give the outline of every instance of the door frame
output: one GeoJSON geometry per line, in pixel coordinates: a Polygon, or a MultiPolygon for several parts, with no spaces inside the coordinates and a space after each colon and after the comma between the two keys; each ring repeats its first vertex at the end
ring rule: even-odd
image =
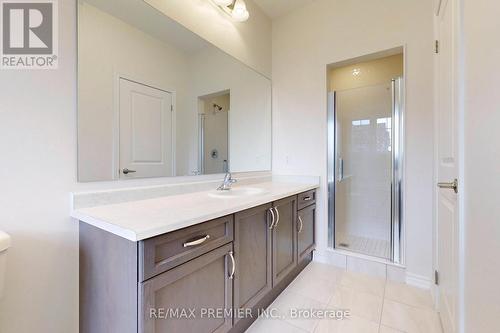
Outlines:
{"type": "MultiPolygon", "coordinates": [[[[401,44],[389,49],[375,52],[355,58],[343,60],[327,66],[327,76],[332,65],[360,62],[365,60],[381,58],[392,52],[399,51],[403,57],[403,72],[401,76],[393,78],[392,87],[399,86],[399,96],[395,96],[393,89],[392,104],[392,113],[393,123],[391,127],[393,138],[397,135],[398,152],[398,156],[392,156],[392,164],[396,158],[399,164],[397,170],[393,167],[391,171],[393,183],[395,179],[399,181],[399,186],[392,186],[391,199],[398,199],[399,205],[398,210],[394,211],[391,204],[391,256],[387,261],[404,267],[406,263],[406,169],[406,92],[407,44],[401,44]],[[399,124],[398,133],[395,133],[394,114],[398,115],[399,124]]],[[[327,194],[328,248],[345,254],[346,250],[336,249],[335,244],[335,198],[337,175],[336,153],[337,149],[337,96],[336,91],[330,91],[327,86],[327,194]]]]}
{"type": "MultiPolygon", "coordinates": [[[[450,2],[454,2],[454,7],[452,12],[453,20],[453,44],[452,55],[454,60],[453,73],[454,78],[452,85],[453,100],[457,124],[457,175],[459,182],[459,189],[457,195],[458,214],[457,223],[457,251],[456,256],[457,260],[456,311],[456,332],[463,333],[465,329],[465,298],[464,294],[465,282],[465,221],[464,217],[465,187],[466,182],[464,169],[465,161],[464,153],[465,137],[464,87],[465,83],[464,39],[463,30],[463,0],[436,0],[434,16],[434,36],[436,41],[440,41],[439,26],[439,16],[443,8],[450,2]]],[[[438,99],[439,89],[438,70],[439,60],[437,55],[434,59],[434,94],[437,98],[434,98],[434,162],[433,179],[434,183],[433,196],[433,270],[439,272],[439,254],[438,250],[439,240],[438,210],[439,188],[435,185],[440,181],[438,177],[439,163],[438,138],[439,132],[439,104],[438,99]]],[[[439,312],[439,285],[432,283],[431,290],[435,307],[439,312]]]]}
{"type": "Polygon", "coordinates": [[[162,85],[156,82],[152,82],[145,78],[140,77],[136,75],[127,74],[126,72],[114,70],[113,99],[113,124],[112,135],[113,139],[112,166],[111,175],[112,173],[112,180],[129,180],[127,179],[120,178],[120,107],[120,82],[122,79],[139,84],[171,94],[172,98],[172,110],[171,114],[172,128],[171,138],[172,164],[172,173],[174,177],[176,174],[176,121],[177,106],[176,91],[173,89],[165,88],[161,88],[162,85]]]}
{"type": "MultiPolygon", "coordinates": [[[[230,99],[229,108],[227,112],[227,168],[229,173],[231,171],[230,164],[231,148],[230,146],[231,142],[230,138],[231,134],[230,128],[232,99],[231,98],[231,89],[227,88],[229,89],[224,89],[217,92],[201,95],[197,96],[197,132],[198,136],[197,145],[198,150],[197,155],[198,160],[197,163],[197,175],[205,175],[204,155],[205,155],[204,147],[205,139],[204,141],[205,129],[205,116],[204,112],[205,104],[206,103],[205,99],[224,95],[228,94],[230,99]]],[[[225,173],[219,173],[223,175],[225,173]]]]}

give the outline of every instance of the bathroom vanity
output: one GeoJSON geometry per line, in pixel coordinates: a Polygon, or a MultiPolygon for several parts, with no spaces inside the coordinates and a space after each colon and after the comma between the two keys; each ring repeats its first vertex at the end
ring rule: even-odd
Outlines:
{"type": "Polygon", "coordinates": [[[77,210],[72,216],[80,218],[80,333],[117,332],[191,332],[202,333],[243,332],[311,260],[315,245],[316,185],[270,183],[250,187],[236,187],[234,193],[245,193],[232,198],[231,190],[220,194],[214,191],[206,191],[77,210]],[[142,221],[133,221],[135,212],[144,214],[142,221]],[[200,222],[208,214],[221,216],[200,222]],[[204,207],[187,207],[205,201],[204,207]],[[165,208],[161,210],[151,208],[162,203],[165,208]],[[261,189],[261,194],[247,194],[261,189]],[[140,231],[130,226],[142,225],[140,231]],[[165,217],[164,223],[157,222],[165,217]],[[176,210],[168,211],[175,206],[176,210]]]}
{"type": "MultiPolygon", "coordinates": [[[[265,309],[310,261],[315,244],[315,193],[320,178],[290,181],[271,174],[272,148],[272,82],[268,77],[205,40],[170,17],[161,8],[142,0],[121,1],[118,7],[108,0],[78,0],[78,178],[79,182],[116,181],[109,190],[74,195],[72,217],[80,222],[80,333],[173,332],[177,333],[242,332],[256,319],[259,309],[265,309]],[[216,191],[222,176],[230,172],[239,173],[238,184],[227,191],[216,191]],[[267,179],[244,185],[244,179],[254,177],[267,179]]],[[[233,185],[229,176],[220,189],[226,189],[233,185]]]]}

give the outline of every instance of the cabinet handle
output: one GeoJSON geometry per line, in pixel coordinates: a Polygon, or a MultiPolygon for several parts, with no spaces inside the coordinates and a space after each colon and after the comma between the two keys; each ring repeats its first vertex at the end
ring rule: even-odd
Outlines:
{"type": "Polygon", "coordinates": [[[300,223],[300,227],[298,231],[298,234],[299,232],[300,234],[303,229],[303,222],[300,216],[298,216],[298,219],[300,223]]]}
{"type": "Polygon", "coordinates": [[[277,218],[276,217],[276,222],[274,226],[275,229],[278,225],[280,221],[280,217],[278,208],[276,207],[274,207],[274,208],[276,212],[277,218]]]}
{"type": "Polygon", "coordinates": [[[310,201],[313,199],[309,196],[305,197],[304,196],[303,201],[310,201]]]}
{"type": "Polygon", "coordinates": [[[275,222],[275,215],[273,209],[274,208],[270,208],[269,210],[271,214],[272,218],[271,223],[269,227],[270,230],[272,230],[275,222]]]}
{"type": "Polygon", "coordinates": [[[232,264],[232,269],[230,274],[229,279],[233,279],[234,277],[236,266],[235,260],[234,256],[233,251],[231,251],[227,254],[229,254],[232,264]]]}
{"type": "Polygon", "coordinates": [[[189,242],[185,242],[183,245],[183,247],[189,247],[199,245],[203,243],[210,238],[210,234],[209,236],[208,234],[200,238],[189,242]]]}

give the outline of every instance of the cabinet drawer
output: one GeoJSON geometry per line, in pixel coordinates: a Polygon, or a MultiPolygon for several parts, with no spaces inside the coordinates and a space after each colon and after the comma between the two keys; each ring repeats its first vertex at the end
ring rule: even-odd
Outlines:
{"type": "Polygon", "coordinates": [[[298,194],[298,210],[302,209],[315,203],[316,197],[316,190],[312,190],[310,191],[298,194]]]}
{"type": "Polygon", "coordinates": [[[190,332],[197,333],[227,333],[232,327],[233,289],[232,270],[232,244],[226,244],[195,259],[146,281],[139,285],[140,304],[139,313],[139,332],[144,333],[186,333],[190,332]],[[216,310],[222,312],[216,315],[203,314],[203,310],[216,310]],[[183,311],[191,316],[187,317],[182,316],[183,311]]]}
{"type": "Polygon", "coordinates": [[[221,218],[200,224],[163,235],[151,238],[140,242],[139,247],[139,280],[143,281],[206,253],[229,242],[233,241],[233,216],[229,215],[221,218]]]}

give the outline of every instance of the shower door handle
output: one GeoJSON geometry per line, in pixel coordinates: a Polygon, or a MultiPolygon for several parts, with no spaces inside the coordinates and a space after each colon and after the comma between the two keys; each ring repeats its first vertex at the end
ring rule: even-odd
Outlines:
{"type": "Polygon", "coordinates": [[[338,181],[341,182],[343,180],[344,176],[344,160],[341,158],[339,158],[339,177],[338,181]]]}

